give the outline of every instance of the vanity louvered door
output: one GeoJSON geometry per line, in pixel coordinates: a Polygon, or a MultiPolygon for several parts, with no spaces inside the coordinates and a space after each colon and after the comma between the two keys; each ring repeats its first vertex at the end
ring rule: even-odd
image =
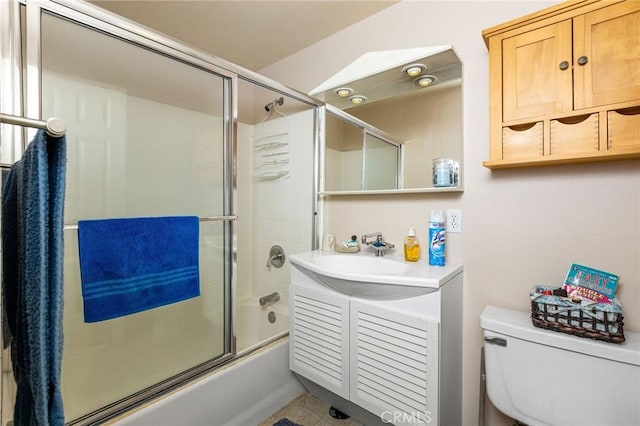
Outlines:
{"type": "Polygon", "coordinates": [[[296,372],[344,398],[349,399],[349,298],[337,293],[292,285],[290,295],[292,306],[292,314],[290,332],[290,369],[296,372]]]}
{"type": "Polygon", "coordinates": [[[439,322],[420,317],[390,310],[365,301],[352,299],[351,304],[351,355],[350,364],[351,376],[350,397],[353,402],[380,416],[385,422],[406,424],[438,424],[439,322]]]}

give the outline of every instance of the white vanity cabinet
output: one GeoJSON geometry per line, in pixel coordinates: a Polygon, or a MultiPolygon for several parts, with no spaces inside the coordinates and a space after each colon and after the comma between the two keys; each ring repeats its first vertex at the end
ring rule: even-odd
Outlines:
{"type": "MultiPolygon", "coordinates": [[[[294,259],[290,292],[290,370],[382,419],[382,423],[436,425],[461,425],[461,399],[462,341],[461,334],[462,300],[462,267],[451,266],[448,273],[437,272],[441,281],[433,288],[425,289],[425,293],[402,299],[354,297],[324,286],[316,280],[317,276],[305,272],[297,267],[294,259]]],[[[424,262],[424,268],[431,268],[424,262]]]]}

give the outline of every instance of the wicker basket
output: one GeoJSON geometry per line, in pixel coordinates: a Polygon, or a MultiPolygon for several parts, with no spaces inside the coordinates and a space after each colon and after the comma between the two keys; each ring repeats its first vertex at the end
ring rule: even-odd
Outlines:
{"type": "Polygon", "coordinates": [[[533,326],[582,337],[614,343],[623,343],[625,339],[623,331],[623,310],[618,299],[614,298],[610,303],[587,303],[573,300],[567,296],[566,291],[552,286],[534,286],[530,291],[532,319],[533,326]]]}
{"type": "Polygon", "coordinates": [[[614,343],[623,343],[625,339],[623,331],[623,315],[619,313],[602,311],[597,306],[587,308],[565,297],[557,296],[547,296],[546,301],[534,300],[531,303],[532,321],[534,326],[581,337],[594,339],[614,343]],[[549,303],[555,298],[558,303],[549,303]]]}

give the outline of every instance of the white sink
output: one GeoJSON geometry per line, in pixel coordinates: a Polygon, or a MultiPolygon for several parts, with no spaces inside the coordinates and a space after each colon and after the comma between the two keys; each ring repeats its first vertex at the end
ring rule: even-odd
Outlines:
{"type": "Polygon", "coordinates": [[[411,266],[408,262],[400,261],[391,258],[375,257],[372,255],[365,257],[361,255],[359,256],[334,254],[328,255],[314,255],[311,262],[319,269],[334,271],[335,273],[352,274],[383,275],[381,276],[396,275],[403,275],[410,272],[411,266]]]}
{"type": "Polygon", "coordinates": [[[322,285],[351,296],[378,299],[403,298],[434,292],[462,270],[462,265],[449,265],[442,267],[430,266],[425,258],[415,262],[408,262],[391,254],[381,257],[376,257],[370,252],[361,252],[353,254],[346,254],[324,251],[313,251],[289,256],[289,260],[294,267],[315,281],[322,285]]]}

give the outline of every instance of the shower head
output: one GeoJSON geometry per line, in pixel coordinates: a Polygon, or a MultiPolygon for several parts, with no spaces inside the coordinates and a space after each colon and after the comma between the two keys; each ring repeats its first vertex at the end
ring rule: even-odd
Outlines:
{"type": "Polygon", "coordinates": [[[282,106],[284,102],[284,98],[282,97],[280,97],[265,105],[265,107],[264,107],[267,112],[271,111],[271,109],[275,107],[276,104],[282,106]]]}

